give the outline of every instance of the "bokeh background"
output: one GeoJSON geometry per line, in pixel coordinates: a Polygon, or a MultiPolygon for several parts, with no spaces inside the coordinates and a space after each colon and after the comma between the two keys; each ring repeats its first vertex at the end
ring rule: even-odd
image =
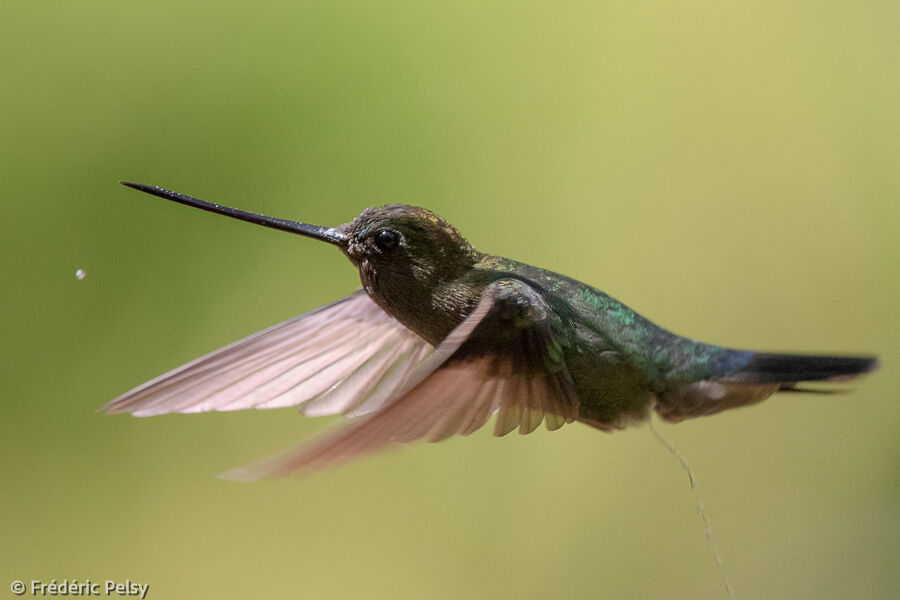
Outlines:
{"type": "Polygon", "coordinates": [[[608,435],[579,426],[496,440],[486,431],[439,445],[421,444],[301,480],[241,484],[215,479],[215,474],[309,438],[331,424],[285,410],[138,419],[94,413],[109,398],[207,351],[346,294],[359,284],[353,268],[332,247],[166,203],[116,185],[120,179],[149,183],[267,214],[331,225],[345,222],[369,205],[400,201],[430,207],[459,227],[477,247],[569,274],[597,286],[674,331],[711,342],[774,351],[879,353],[885,366],[842,396],[778,396],[765,404],[675,426],[657,425],[693,464],[729,579],[739,598],[896,598],[900,593],[900,109],[900,3],[879,1],[718,2],[707,0],[535,4],[466,2],[74,2],[5,0],[0,45],[0,262],[2,266],[0,467],[0,597],[13,579],[116,579],[150,583],[150,598],[723,598],[725,594],[684,473],[645,427],[608,435]]]}

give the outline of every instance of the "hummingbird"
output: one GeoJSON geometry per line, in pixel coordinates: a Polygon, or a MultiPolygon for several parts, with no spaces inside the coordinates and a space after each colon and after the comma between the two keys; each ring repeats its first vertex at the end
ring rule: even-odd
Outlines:
{"type": "Polygon", "coordinates": [[[828,390],[798,387],[798,383],[843,381],[877,369],[877,357],[765,353],[722,347],[679,336],[655,324],[603,292],[564,275],[476,250],[453,226],[430,210],[398,203],[368,208],[350,222],[332,228],[261,215],[200,200],[155,186],[123,182],[128,187],[178,203],[336,245],[358,270],[362,288],[346,297],[232,343],[151,380],[107,403],[102,410],[139,416],[295,406],[307,416],[343,414],[349,421],[314,441],[225,474],[227,478],[251,480],[333,465],[420,438],[435,442],[476,431],[494,417],[494,434],[531,433],[543,423],[551,431],[575,421],[603,431],[614,431],[648,419],[653,411],[666,421],[677,422],[759,402],[778,392],[828,390]]]}

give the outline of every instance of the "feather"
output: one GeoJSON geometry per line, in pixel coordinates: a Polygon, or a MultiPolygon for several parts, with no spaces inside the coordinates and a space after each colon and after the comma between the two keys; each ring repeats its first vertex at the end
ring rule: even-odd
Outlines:
{"type": "Polygon", "coordinates": [[[577,403],[563,364],[556,362],[552,372],[544,368],[554,332],[547,322],[556,316],[525,283],[502,280],[487,287],[477,308],[419,366],[395,399],[386,402],[370,416],[356,420],[325,435],[318,441],[225,474],[226,478],[248,480],[326,466],[380,450],[392,444],[410,442],[424,437],[435,443],[456,434],[467,435],[485,424],[493,411],[497,411],[495,435],[505,435],[518,427],[521,433],[532,433],[546,418],[549,429],[556,429],[577,417],[577,403]],[[510,317],[517,323],[514,327],[509,324],[510,317]]]}
{"type": "Polygon", "coordinates": [[[688,383],[677,384],[659,395],[655,407],[657,412],[667,421],[676,422],[689,418],[714,414],[729,409],[757,403],[780,391],[802,391],[812,393],[828,393],[830,390],[819,390],[794,387],[797,383],[808,381],[843,381],[877,369],[878,363],[877,359],[865,357],[824,356],[792,354],[750,353],[742,351],[728,351],[737,354],[750,354],[750,358],[738,369],[724,376],[688,383]]]}
{"type": "Polygon", "coordinates": [[[309,414],[323,415],[374,410],[404,384],[414,368],[431,349],[429,344],[385,313],[361,290],[344,299],[279,324],[213,352],[152,380],[113,400],[103,408],[111,413],[130,412],[136,416],[259,408],[273,408],[296,405],[309,414]]]}
{"type": "Polygon", "coordinates": [[[722,379],[725,381],[762,384],[767,383],[794,383],[804,381],[843,381],[876,370],[880,364],[875,357],[859,357],[761,353],[754,353],[747,364],[738,371],[722,379]]]}

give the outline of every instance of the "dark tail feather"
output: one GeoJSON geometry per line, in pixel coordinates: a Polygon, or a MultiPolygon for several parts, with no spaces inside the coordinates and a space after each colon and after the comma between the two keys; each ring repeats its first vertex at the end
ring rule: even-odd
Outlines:
{"type": "Polygon", "coordinates": [[[658,395],[655,408],[662,418],[671,422],[676,422],[689,418],[713,414],[729,409],[756,403],[780,391],[794,392],[829,393],[842,390],[824,390],[794,387],[798,382],[815,382],[842,381],[876,370],[879,365],[875,357],[844,357],[755,353],[743,366],[723,377],[677,385],[658,395]]]}
{"type": "Polygon", "coordinates": [[[792,384],[786,384],[779,387],[778,392],[796,393],[807,394],[825,395],[844,394],[848,393],[853,390],[846,388],[838,388],[798,387],[792,384]]]}
{"type": "Polygon", "coordinates": [[[741,369],[722,378],[718,381],[753,384],[788,384],[806,381],[844,381],[875,370],[880,366],[876,357],[851,357],[756,353],[741,369]]]}

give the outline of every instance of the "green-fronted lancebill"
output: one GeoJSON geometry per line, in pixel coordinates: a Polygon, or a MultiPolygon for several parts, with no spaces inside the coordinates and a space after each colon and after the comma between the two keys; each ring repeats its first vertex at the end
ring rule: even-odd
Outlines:
{"type": "Polygon", "coordinates": [[[366,209],[351,222],[335,227],[315,226],[229,208],[151,186],[125,183],[129,187],[183,204],[324,241],[337,246],[358,269],[363,289],[335,302],[235,342],[150,381],[111,401],[104,408],[111,413],[129,412],[137,416],[295,406],[308,415],[342,414],[353,419],[314,442],[231,473],[234,478],[252,479],[320,467],[421,438],[435,441],[476,431],[495,415],[494,434],[530,433],[543,422],[551,430],[576,421],[608,432],[647,419],[652,410],[672,423],[754,403],[781,391],[811,391],[797,383],[842,381],[876,369],[875,357],[776,354],[730,349],[685,338],[661,328],[599,290],[562,275],[476,250],[454,227],[427,209],[398,204],[366,209]]]}

